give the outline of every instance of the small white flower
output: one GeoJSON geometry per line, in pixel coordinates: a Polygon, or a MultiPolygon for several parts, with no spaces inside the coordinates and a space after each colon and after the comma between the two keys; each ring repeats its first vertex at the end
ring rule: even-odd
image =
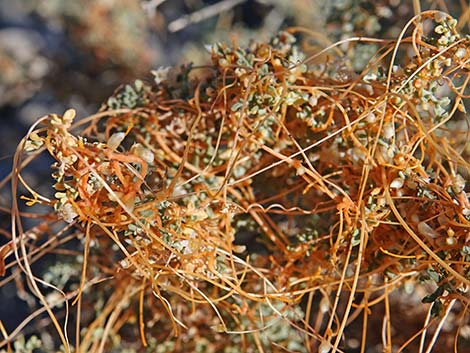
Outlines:
{"type": "Polygon", "coordinates": [[[116,132],[111,135],[107,143],[108,147],[113,151],[117,149],[117,148],[121,143],[124,139],[126,135],[124,132],[116,132]]]}

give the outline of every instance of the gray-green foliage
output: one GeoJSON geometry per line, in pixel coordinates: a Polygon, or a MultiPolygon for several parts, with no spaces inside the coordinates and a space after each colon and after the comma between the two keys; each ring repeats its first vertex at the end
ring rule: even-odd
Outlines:
{"type": "Polygon", "coordinates": [[[40,339],[36,336],[32,336],[27,339],[23,335],[19,335],[13,344],[13,349],[12,351],[4,349],[0,350],[0,353],[5,353],[9,352],[14,353],[32,353],[35,352],[33,351],[42,347],[42,343],[40,339]]]}
{"type": "Polygon", "coordinates": [[[136,80],[133,85],[127,85],[115,96],[108,99],[107,104],[111,109],[116,109],[127,108],[132,109],[144,105],[145,101],[144,97],[145,89],[142,80],[136,80]]]}

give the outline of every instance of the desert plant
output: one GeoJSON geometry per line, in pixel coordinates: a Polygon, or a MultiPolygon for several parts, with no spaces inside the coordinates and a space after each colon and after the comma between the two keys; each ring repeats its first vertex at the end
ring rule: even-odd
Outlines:
{"type": "MultiPolygon", "coordinates": [[[[469,251],[468,234],[470,211],[466,184],[469,174],[466,119],[469,39],[458,32],[457,21],[442,11],[424,11],[408,22],[396,40],[361,38],[345,39],[314,54],[306,54],[298,44],[298,28],[281,32],[268,43],[253,43],[246,48],[218,43],[211,47],[212,65],[155,70],[153,82],[139,80],[116,91],[97,114],[74,122],[75,110],[45,116],[35,124],[17,149],[12,176],[12,229],[9,242],[1,248],[2,274],[17,267],[2,283],[22,277],[43,306],[34,315],[48,313],[66,352],[141,351],[186,352],[278,351],[323,352],[347,351],[357,343],[362,353],[368,344],[380,344],[385,352],[436,348],[438,335],[454,338],[456,348],[469,342],[459,341],[459,332],[468,322],[469,251]],[[30,187],[23,175],[31,160],[46,152],[53,157],[53,196],[41,195],[30,187]],[[428,314],[414,331],[400,332],[397,297],[422,292],[422,312],[428,314]],[[71,268],[82,267],[79,278],[67,270],[40,279],[30,265],[52,251],[71,268]],[[343,52],[370,45],[376,50],[365,65],[352,65],[343,52]],[[18,204],[20,187],[28,204],[49,211],[31,214],[18,204]],[[28,217],[41,220],[29,230],[22,226],[28,217]],[[65,303],[63,319],[59,319],[52,308],[65,303]],[[71,319],[75,326],[73,343],[66,323],[71,319]]],[[[2,347],[8,346],[20,329],[5,335],[2,347]]]]}

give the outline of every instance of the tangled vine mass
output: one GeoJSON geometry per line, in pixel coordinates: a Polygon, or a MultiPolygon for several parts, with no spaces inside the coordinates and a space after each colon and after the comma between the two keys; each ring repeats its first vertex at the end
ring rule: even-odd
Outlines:
{"type": "MultiPolygon", "coordinates": [[[[470,202],[468,198],[469,159],[467,107],[470,51],[470,38],[459,34],[456,20],[441,12],[427,11],[410,21],[395,41],[353,37],[320,50],[301,43],[308,34],[295,29],[279,33],[270,43],[253,43],[247,48],[217,43],[211,47],[212,65],[160,69],[150,77],[118,89],[97,114],[74,122],[75,110],[40,118],[18,149],[13,172],[12,237],[0,252],[3,272],[18,265],[55,329],[65,352],[143,351],[172,352],[345,352],[357,341],[362,353],[370,344],[378,344],[387,352],[405,351],[425,344],[431,349],[437,336],[450,337],[455,347],[463,345],[458,331],[468,324],[470,273],[470,202]],[[52,156],[53,198],[33,190],[21,174],[43,152],[52,156]],[[54,253],[71,272],[63,286],[35,276],[33,263],[45,252],[54,253]],[[420,296],[414,305],[429,313],[414,331],[401,331],[397,295],[414,300],[412,294],[420,296]],[[344,48],[360,44],[377,49],[362,70],[354,70],[341,53],[344,48]],[[32,217],[21,198],[30,206],[48,210],[32,217]],[[28,217],[42,220],[28,231],[23,225],[28,217]],[[441,327],[450,314],[457,318],[445,333],[441,327]],[[64,316],[76,329],[64,326],[64,316]],[[56,315],[59,307],[66,315],[56,315]]],[[[3,335],[2,348],[10,346],[15,337],[3,335]]]]}

